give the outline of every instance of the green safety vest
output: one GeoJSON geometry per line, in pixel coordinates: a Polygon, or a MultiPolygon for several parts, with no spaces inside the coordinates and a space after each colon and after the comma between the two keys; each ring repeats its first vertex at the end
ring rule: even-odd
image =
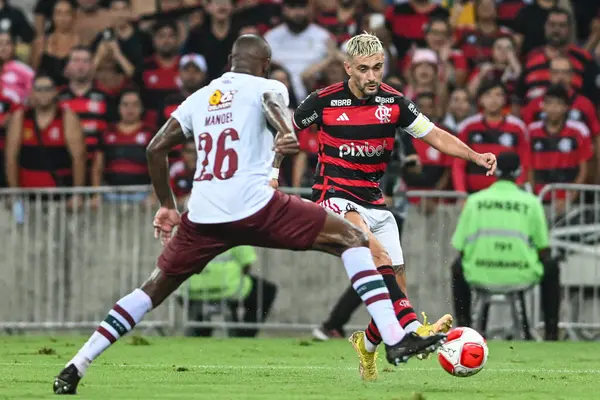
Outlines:
{"type": "Polygon", "coordinates": [[[189,278],[189,296],[190,300],[216,300],[232,298],[246,298],[252,289],[252,282],[249,276],[245,275],[243,268],[256,262],[256,253],[253,247],[249,246],[238,246],[227,251],[214,258],[205,268],[202,273],[194,275],[189,278]]]}
{"type": "Polygon", "coordinates": [[[469,196],[462,212],[455,232],[452,239],[452,246],[463,253],[462,263],[465,278],[469,283],[485,285],[523,285],[537,282],[543,276],[543,268],[538,256],[538,251],[548,247],[548,229],[542,204],[535,196],[522,190],[512,182],[500,180],[488,188],[469,196]]]}

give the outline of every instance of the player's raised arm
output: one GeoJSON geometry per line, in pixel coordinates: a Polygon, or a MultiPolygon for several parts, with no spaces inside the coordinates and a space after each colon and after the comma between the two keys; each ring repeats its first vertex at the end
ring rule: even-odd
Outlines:
{"type": "Polygon", "coordinates": [[[436,126],[425,116],[420,112],[415,104],[406,98],[403,98],[398,124],[407,132],[412,136],[423,140],[439,151],[448,155],[470,161],[488,169],[487,175],[494,175],[496,168],[496,157],[491,153],[477,153],[455,136],[448,132],[436,126]]]}
{"type": "Polygon", "coordinates": [[[149,144],[146,151],[149,173],[155,193],[159,201],[161,206],[170,209],[176,209],[176,203],[174,195],[169,184],[169,172],[167,155],[175,145],[183,144],[187,138],[179,121],[174,118],[170,118],[161,128],[149,144]]]}

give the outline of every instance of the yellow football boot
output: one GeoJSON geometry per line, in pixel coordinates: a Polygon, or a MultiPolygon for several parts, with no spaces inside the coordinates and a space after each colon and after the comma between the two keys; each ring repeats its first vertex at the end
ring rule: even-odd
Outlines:
{"type": "Polygon", "coordinates": [[[375,381],[378,377],[378,372],[376,363],[377,357],[377,351],[371,353],[367,351],[365,344],[366,337],[364,331],[356,331],[350,336],[349,341],[353,346],[359,358],[359,373],[362,379],[366,381],[375,381]]]}
{"type": "MultiPolygon", "coordinates": [[[[453,318],[449,313],[443,316],[434,324],[428,324],[427,319],[426,313],[422,312],[423,320],[423,324],[416,331],[417,334],[422,337],[429,336],[440,333],[447,333],[452,327],[453,322],[453,318]]],[[[416,357],[421,360],[430,358],[430,354],[420,354],[416,357]]]]}

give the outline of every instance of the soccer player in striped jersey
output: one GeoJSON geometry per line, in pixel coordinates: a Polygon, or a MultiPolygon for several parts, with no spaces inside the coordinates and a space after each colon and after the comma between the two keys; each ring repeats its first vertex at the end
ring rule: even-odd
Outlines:
{"type": "MultiPolygon", "coordinates": [[[[437,127],[419,111],[415,104],[391,87],[382,83],[384,60],[384,52],[382,44],[376,36],[365,33],[354,37],[348,42],[345,69],[350,79],[312,93],[299,106],[294,115],[293,121],[298,132],[316,123],[319,127],[319,160],[313,192],[313,201],[339,214],[369,233],[371,249],[375,263],[383,277],[391,296],[398,319],[405,330],[411,334],[423,336],[448,330],[452,323],[452,316],[446,315],[433,325],[420,323],[406,295],[406,282],[403,257],[397,226],[391,212],[385,209],[384,197],[380,188],[380,180],[388,164],[394,143],[396,128],[402,128],[413,137],[425,140],[429,145],[446,154],[473,162],[488,169],[488,174],[493,174],[496,167],[496,158],[492,153],[480,154],[475,152],[453,135],[437,127]]],[[[361,377],[366,380],[377,379],[377,368],[375,362],[375,351],[382,338],[372,320],[365,332],[355,332],[350,339],[359,356],[361,377]]],[[[281,157],[276,157],[273,166],[278,169],[281,157]]]]}

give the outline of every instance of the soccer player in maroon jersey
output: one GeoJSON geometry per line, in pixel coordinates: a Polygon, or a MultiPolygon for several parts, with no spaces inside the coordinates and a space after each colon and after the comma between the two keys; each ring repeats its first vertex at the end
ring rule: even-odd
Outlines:
{"type": "MultiPolygon", "coordinates": [[[[413,137],[422,139],[437,150],[449,155],[471,161],[487,169],[490,174],[495,170],[496,160],[494,155],[476,153],[453,135],[437,127],[419,111],[415,104],[391,87],[382,83],[384,60],[384,52],[382,44],[378,38],[369,34],[362,34],[354,37],[348,42],[345,69],[350,79],[313,92],[297,108],[293,119],[296,130],[300,131],[314,124],[319,125],[319,161],[313,192],[313,200],[347,219],[368,233],[375,263],[382,274],[389,290],[400,324],[409,332],[417,332],[424,336],[449,329],[452,318],[449,314],[433,325],[420,323],[406,296],[406,281],[397,225],[391,212],[385,209],[385,202],[380,186],[380,180],[387,167],[394,144],[396,129],[400,127],[413,137]],[[397,272],[401,289],[396,281],[393,266],[397,272]]],[[[376,326],[372,321],[365,332],[355,332],[350,339],[359,355],[361,376],[366,380],[376,379],[375,349],[382,340],[376,326]]],[[[273,166],[278,169],[282,157],[276,157],[273,166]]]]}
{"type": "MultiPolygon", "coordinates": [[[[268,163],[273,159],[271,128],[277,131],[273,149],[280,157],[298,153],[298,143],[288,111],[289,95],[283,83],[263,78],[270,67],[271,49],[263,38],[245,34],[235,41],[230,58],[231,70],[188,98],[156,135],[147,149],[148,167],[154,189],[161,206],[153,220],[154,233],[165,247],[157,263],[157,268],[143,285],[118,301],[98,328],[54,380],[53,389],[56,394],[75,394],[79,382],[92,362],[121,337],[133,329],[151,309],[159,305],[193,274],[200,273],[210,260],[231,248],[241,245],[296,250],[317,250],[340,256],[357,292],[380,327],[386,344],[386,355],[389,362],[396,365],[416,355],[432,351],[445,341],[445,335],[439,334],[423,337],[405,331],[397,321],[387,288],[373,261],[367,234],[351,223],[315,204],[270,188],[268,163]],[[192,137],[197,142],[198,170],[186,212],[180,217],[169,182],[167,154],[175,146],[192,137]],[[222,92],[226,87],[237,95],[226,97],[222,92]],[[210,161],[208,157],[214,143],[216,148],[210,161]],[[224,171],[223,160],[228,164],[224,171]]],[[[495,169],[495,158],[478,157],[481,162],[495,169]]]]}
{"type": "MultiPolygon", "coordinates": [[[[539,193],[546,184],[557,183],[572,183],[581,184],[585,183],[588,172],[587,163],[593,155],[593,147],[589,129],[581,122],[568,120],[569,104],[569,94],[563,86],[553,85],[545,92],[543,104],[543,110],[546,115],[544,120],[532,123],[528,126],[531,145],[531,168],[533,172],[535,193],[539,193]]],[[[556,210],[559,215],[564,213],[567,204],[576,200],[580,192],[574,191],[568,192],[558,192],[555,201],[556,210]]]]}

